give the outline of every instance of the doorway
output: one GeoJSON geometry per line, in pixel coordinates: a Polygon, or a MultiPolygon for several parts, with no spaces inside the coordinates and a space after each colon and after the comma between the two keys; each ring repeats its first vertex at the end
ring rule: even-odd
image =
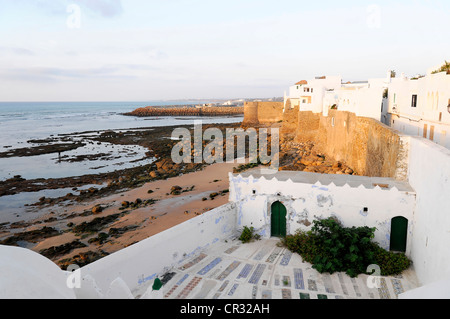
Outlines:
{"type": "Polygon", "coordinates": [[[393,251],[405,252],[406,250],[407,237],[408,221],[406,218],[400,216],[392,218],[391,223],[390,247],[390,250],[393,251]]]}
{"type": "Polygon", "coordinates": [[[271,236],[274,237],[285,237],[286,235],[286,208],[281,202],[277,201],[272,204],[271,209],[271,236]]]}

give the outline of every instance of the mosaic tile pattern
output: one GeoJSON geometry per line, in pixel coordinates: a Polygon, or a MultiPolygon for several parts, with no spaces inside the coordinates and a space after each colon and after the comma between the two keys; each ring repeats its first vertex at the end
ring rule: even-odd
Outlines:
{"type": "Polygon", "coordinates": [[[282,289],[282,299],[292,299],[291,290],[289,289],[282,289]]]}
{"type": "Polygon", "coordinates": [[[234,261],[217,277],[217,279],[222,281],[233,271],[242,263],[238,261],[234,261]]]}
{"type": "Polygon", "coordinates": [[[289,263],[291,259],[293,253],[291,251],[287,250],[285,250],[285,252],[280,262],[280,265],[285,266],[287,266],[289,263]]]}
{"type": "Polygon", "coordinates": [[[315,291],[317,291],[317,285],[315,281],[316,280],[308,279],[308,290],[315,291]]]}
{"type": "Polygon", "coordinates": [[[265,246],[259,251],[258,252],[254,258],[254,260],[258,260],[258,261],[263,259],[263,258],[270,250],[271,249],[265,246]]]}
{"type": "Polygon", "coordinates": [[[208,278],[214,278],[220,271],[220,269],[214,269],[209,273],[208,278]]]}
{"type": "Polygon", "coordinates": [[[351,280],[353,285],[354,291],[355,289],[356,296],[360,297],[362,296],[356,280],[355,278],[351,278],[351,280]]]}
{"type": "Polygon", "coordinates": [[[274,284],[275,286],[279,286],[280,284],[280,282],[279,275],[275,275],[274,280],[274,284]]]}
{"type": "Polygon", "coordinates": [[[264,290],[262,293],[262,297],[260,298],[265,299],[272,299],[272,291],[270,290],[264,290]]]}
{"type": "Polygon", "coordinates": [[[391,298],[387,285],[385,278],[380,278],[380,283],[381,287],[379,288],[378,289],[379,294],[381,299],[391,299],[391,298]]]}
{"type": "Polygon", "coordinates": [[[250,272],[253,267],[254,266],[250,264],[246,264],[239,274],[237,278],[238,279],[242,278],[246,278],[250,272]]]}
{"type": "Polygon", "coordinates": [[[168,298],[179,286],[180,285],[174,285],[164,296],[164,298],[168,298]]]}
{"type": "Polygon", "coordinates": [[[218,291],[218,293],[223,292],[227,285],[228,285],[229,281],[230,280],[226,280],[221,286],[218,291]]]}
{"type": "Polygon", "coordinates": [[[217,257],[211,262],[198,272],[199,275],[205,275],[207,273],[218,264],[223,260],[219,257],[217,257]]]}
{"type": "Polygon", "coordinates": [[[271,254],[270,254],[266,260],[266,262],[271,263],[273,263],[278,256],[283,250],[283,248],[279,247],[275,247],[275,248],[271,254]]]}
{"type": "Polygon", "coordinates": [[[195,258],[191,261],[185,264],[178,269],[182,270],[185,270],[191,267],[199,262],[204,259],[207,255],[203,253],[200,254],[200,255],[195,258]]]}
{"type": "Polygon", "coordinates": [[[249,283],[256,284],[257,284],[263,273],[266,267],[266,265],[264,264],[258,264],[249,281],[249,283]]]}
{"type": "Polygon", "coordinates": [[[298,268],[295,268],[294,271],[294,278],[295,288],[298,289],[305,289],[303,278],[303,273],[302,269],[298,268]]]}
{"type": "Polygon", "coordinates": [[[230,254],[231,254],[239,248],[239,246],[233,246],[231,247],[224,251],[226,252],[223,253],[230,254]]]}
{"type": "Polygon", "coordinates": [[[400,280],[398,279],[391,279],[392,287],[393,285],[394,292],[397,298],[398,298],[398,295],[404,292],[403,286],[400,280]]]}
{"type": "Polygon", "coordinates": [[[228,294],[230,296],[232,296],[238,287],[240,285],[236,283],[237,284],[234,284],[232,288],[230,290],[228,294]]]}
{"type": "Polygon", "coordinates": [[[345,283],[344,280],[342,273],[338,273],[338,276],[341,287],[344,294],[344,295],[348,295],[348,291],[345,283]]]}
{"type": "Polygon", "coordinates": [[[323,274],[322,277],[326,292],[329,293],[333,293],[334,295],[335,291],[332,283],[331,276],[328,274],[323,274]]]}
{"type": "Polygon", "coordinates": [[[175,284],[177,285],[181,285],[184,281],[184,280],[190,275],[186,274],[175,284]]]}
{"type": "Polygon", "coordinates": [[[189,294],[199,283],[202,279],[201,277],[194,277],[188,284],[180,293],[176,298],[179,299],[185,299],[189,294]]]}
{"type": "Polygon", "coordinates": [[[257,295],[257,287],[256,285],[252,287],[252,299],[256,299],[257,295]]]}

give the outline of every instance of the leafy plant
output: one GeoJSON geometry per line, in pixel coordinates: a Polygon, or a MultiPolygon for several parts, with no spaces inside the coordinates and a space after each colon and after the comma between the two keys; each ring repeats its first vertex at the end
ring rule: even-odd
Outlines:
{"type": "Polygon", "coordinates": [[[247,243],[253,240],[258,240],[260,239],[260,235],[254,233],[254,229],[255,228],[251,227],[244,226],[244,228],[239,238],[243,243],[247,243]]]}
{"type": "Polygon", "coordinates": [[[299,253],[305,261],[311,263],[313,268],[322,273],[346,272],[349,276],[354,277],[362,273],[366,273],[368,265],[375,264],[380,265],[382,275],[388,275],[401,273],[405,269],[409,267],[410,262],[404,254],[396,254],[391,252],[387,252],[372,241],[376,228],[362,227],[355,227],[347,228],[343,227],[333,218],[327,218],[329,219],[315,220],[311,231],[307,232],[298,231],[295,235],[289,235],[282,239],[282,243],[291,251],[299,253]]]}
{"type": "Polygon", "coordinates": [[[450,74],[450,62],[445,61],[443,65],[438,69],[432,72],[432,74],[434,74],[442,72],[447,72],[445,73],[450,74]]]}

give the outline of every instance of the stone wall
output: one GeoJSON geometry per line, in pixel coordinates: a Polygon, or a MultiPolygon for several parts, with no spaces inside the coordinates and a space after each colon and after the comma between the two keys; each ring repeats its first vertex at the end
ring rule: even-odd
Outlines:
{"type": "MultiPolygon", "coordinates": [[[[330,110],[328,116],[326,117],[320,115],[320,123],[315,138],[316,148],[337,160],[344,162],[351,167],[360,175],[368,176],[391,177],[399,177],[399,168],[397,164],[401,154],[405,155],[402,151],[403,145],[400,136],[394,131],[380,122],[373,119],[355,116],[353,113],[333,110],[330,110]]],[[[301,139],[305,135],[299,125],[298,138],[301,139]]],[[[311,136],[311,129],[305,133],[309,139],[311,136]]]]}
{"type": "Polygon", "coordinates": [[[283,120],[283,114],[284,102],[246,102],[244,105],[244,118],[243,125],[258,124],[270,124],[279,122],[283,120]]]}
{"type": "Polygon", "coordinates": [[[297,129],[298,123],[298,118],[299,106],[297,105],[292,108],[291,107],[291,103],[289,98],[286,103],[286,106],[284,114],[283,112],[282,126],[280,132],[280,138],[286,139],[285,138],[291,139],[295,137],[297,129]]]}
{"type": "Polygon", "coordinates": [[[320,124],[321,114],[315,113],[311,111],[300,111],[298,114],[298,120],[297,125],[296,136],[295,141],[300,143],[305,142],[316,142],[320,128],[320,124]]]}
{"type": "Polygon", "coordinates": [[[324,116],[320,113],[314,113],[310,111],[298,111],[298,107],[291,108],[289,99],[283,114],[283,102],[249,102],[244,105],[244,125],[271,124],[282,122],[280,140],[291,139],[298,143],[311,142],[315,144],[314,150],[324,154],[333,159],[344,163],[353,169],[358,175],[396,178],[402,180],[406,180],[408,145],[398,132],[374,119],[357,116],[353,113],[344,111],[329,110],[328,116],[324,116]]]}

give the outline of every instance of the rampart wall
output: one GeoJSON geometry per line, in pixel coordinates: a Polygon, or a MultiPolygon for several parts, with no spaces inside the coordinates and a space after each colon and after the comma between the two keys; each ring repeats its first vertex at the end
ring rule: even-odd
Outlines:
{"type": "Polygon", "coordinates": [[[281,139],[291,138],[296,142],[314,142],[316,150],[338,161],[342,161],[353,169],[358,175],[384,177],[388,177],[405,180],[407,167],[404,163],[408,155],[405,139],[395,131],[380,122],[370,118],[358,117],[353,113],[345,111],[329,110],[328,116],[324,116],[320,113],[314,113],[310,111],[298,111],[298,107],[291,108],[288,100],[286,109],[283,114],[283,103],[254,102],[244,104],[244,124],[270,124],[282,122],[281,133],[281,139]]]}

